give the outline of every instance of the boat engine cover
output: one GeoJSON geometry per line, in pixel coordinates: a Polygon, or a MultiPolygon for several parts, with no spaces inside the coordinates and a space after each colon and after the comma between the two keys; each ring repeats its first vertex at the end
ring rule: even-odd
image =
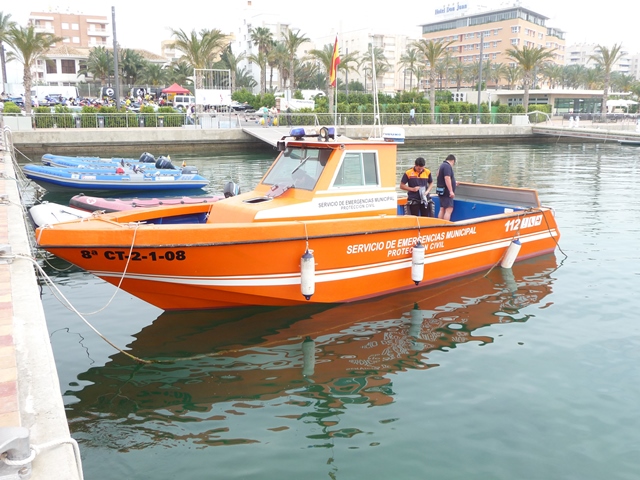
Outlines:
{"type": "Polygon", "coordinates": [[[176,167],[172,164],[170,159],[164,156],[159,156],[155,163],[155,167],[158,169],[176,169],[176,167]]]}

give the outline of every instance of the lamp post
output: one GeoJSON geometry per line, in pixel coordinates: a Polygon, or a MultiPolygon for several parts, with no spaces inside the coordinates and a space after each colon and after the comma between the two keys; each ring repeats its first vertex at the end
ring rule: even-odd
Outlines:
{"type": "Polygon", "coordinates": [[[482,80],[483,51],[484,35],[484,31],[482,31],[480,35],[480,51],[479,62],[478,87],[477,110],[477,124],[480,124],[481,102],[482,80]]]}
{"type": "Polygon", "coordinates": [[[114,71],[115,89],[115,93],[116,109],[118,110],[120,106],[119,74],[117,40],[116,33],[115,8],[112,5],[112,13],[113,35],[113,40],[114,62],[114,71]]]}

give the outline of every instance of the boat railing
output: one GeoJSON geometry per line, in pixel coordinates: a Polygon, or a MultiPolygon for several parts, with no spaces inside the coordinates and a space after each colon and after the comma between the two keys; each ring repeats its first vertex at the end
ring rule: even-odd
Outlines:
{"type": "MultiPolygon", "coordinates": [[[[260,114],[243,112],[191,113],[177,112],[173,113],[139,113],[133,112],[111,113],[30,113],[31,123],[26,114],[7,114],[3,115],[5,123],[14,124],[16,130],[25,130],[25,121],[28,127],[39,129],[59,128],[63,129],[90,128],[174,128],[197,129],[233,129],[260,125],[264,120],[260,114]]],[[[499,113],[462,113],[458,112],[436,113],[415,113],[416,126],[447,125],[515,125],[549,123],[552,119],[547,113],[536,111],[527,114],[499,113]]],[[[333,125],[337,122],[336,126],[373,126],[377,117],[371,112],[343,113],[334,114],[313,112],[309,113],[296,112],[286,113],[282,112],[269,121],[270,126],[308,126],[333,125]]],[[[379,124],[387,126],[392,125],[409,127],[409,113],[381,112],[379,116],[379,124]]]]}

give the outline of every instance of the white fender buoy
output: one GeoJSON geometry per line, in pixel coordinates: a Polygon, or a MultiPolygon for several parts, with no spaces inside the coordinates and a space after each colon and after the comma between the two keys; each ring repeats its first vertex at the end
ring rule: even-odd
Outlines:
{"type": "Polygon", "coordinates": [[[315,292],[315,260],[313,254],[313,250],[307,250],[301,258],[301,293],[308,301],[315,292]]]}
{"type": "Polygon", "coordinates": [[[412,257],[411,277],[417,286],[421,280],[422,281],[424,277],[424,262],[425,248],[419,241],[413,248],[412,257]]]}
{"type": "Polygon", "coordinates": [[[501,267],[507,269],[511,268],[516,259],[521,247],[521,243],[519,239],[515,238],[511,243],[507,249],[501,263],[501,267]]]}
{"type": "Polygon", "coordinates": [[[302,372],[304,376],[309,376],[314,374],[315,362],[315,341],[311,337],[307,336],[302,344],[303,360],[303,365],[302,372]]]}

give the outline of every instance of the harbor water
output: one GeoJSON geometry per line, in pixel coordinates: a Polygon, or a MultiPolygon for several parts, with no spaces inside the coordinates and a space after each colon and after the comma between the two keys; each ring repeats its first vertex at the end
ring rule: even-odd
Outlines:
{"type": "MultiPolygon", "coordinates": [[[[86,479],[99,480],[146,479],[449,479],[574,479],[578,480],[637,479],[640,475],[640,327],[635,313],[640,309],[640,148],[608,144],[455,145],[402,148],[399,153],[398,178],[421,155],[434,172],[449,152],[458,156],[455,168],[457,180],[537,189],[543,204],[554,207],[562,238],[556,253],[468,277],[353,304],[165,313],[56,258],[42,263],[65,297],[109,340],[135,356],[164,362],[141,365],[109,346],[61,302],[56,293],[43,285],[42,296],[72,436],[80,443],[86,479]]],[[[220,194],[226,181],[233,180],[246,192],[257,183],[276,155],[268,149],[262,154],[185,158],[212,182],[208,193],[220,194]]],[[[46,195],[44,199],[64,203],[68,198],[46,195]]]]}

